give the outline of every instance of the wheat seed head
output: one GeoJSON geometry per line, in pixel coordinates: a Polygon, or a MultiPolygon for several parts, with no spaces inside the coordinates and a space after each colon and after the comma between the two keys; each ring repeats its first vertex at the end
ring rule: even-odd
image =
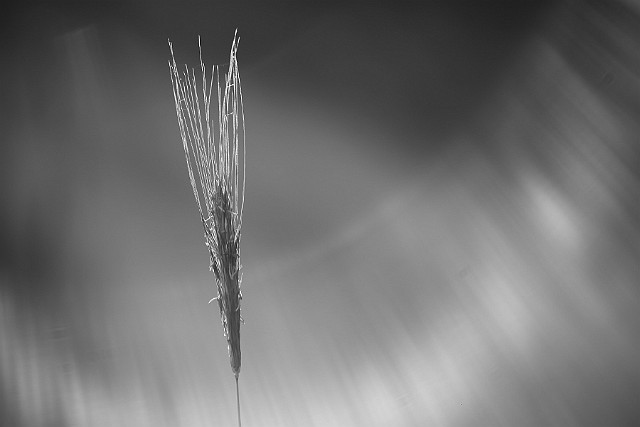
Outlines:
{"type": "Polygon", "coordinates": [[[236,30],[231,48],[228,70],[225,74],[218,65],[212,65],[209,78],[202,57],[202,51],[199,39],[201,81],[199,85],[194,69],[185,68],[179,72],[174,56],[173,45],[169,40],[171,59],[169,66],[177,117],[190,181],[204,230],[205,245],[208,249],[210,257],[210,270],[214,273],[218,295],[210,301],[218,301],[224,334],[227,340],[232,370],[237,379],[241,365],[240,336],[240,304],[242,297],[240,289],[241,282],[240,243],[245,183],[245,135],[242,91],[236,56],[239,39],[236,30]],[[212,95],[215,99],[212,111],[212,95]]]}

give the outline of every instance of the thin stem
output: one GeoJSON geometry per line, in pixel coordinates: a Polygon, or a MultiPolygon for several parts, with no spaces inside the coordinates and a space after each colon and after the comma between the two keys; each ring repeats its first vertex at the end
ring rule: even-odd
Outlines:
{"type": "Polygon", "coordinates": [[[238,380],[238,376],[236,373],[235,377],[236,381],[236,390],[237,404],[238,422],[238,426],[241,427],[240,405],[239,392],[239,385],[238,380]]]}

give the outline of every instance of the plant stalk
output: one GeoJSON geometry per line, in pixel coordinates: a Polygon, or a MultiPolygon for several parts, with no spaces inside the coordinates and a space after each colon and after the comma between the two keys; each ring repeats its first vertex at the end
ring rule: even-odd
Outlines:
{"type": "Polygon", "coordinates": [[[240,406],[239,391],[239,387],[238,374],[235,375],[236,385],[236,389],[237,405],[238,425],[240,427],[241,427],[241,417],[240,406]]]}

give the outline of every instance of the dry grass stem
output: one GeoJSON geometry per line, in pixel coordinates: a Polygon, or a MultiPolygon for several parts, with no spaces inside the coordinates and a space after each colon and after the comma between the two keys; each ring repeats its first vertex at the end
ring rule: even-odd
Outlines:
{"type": "Polygon", "coordinates": [[[169,42],[172,57],[169,64],[177,117],[190,181],[204,230],[205,244],[210,254],[210,270],[214,272],[217,288],[217,296],[210,301],[218,301],[224,333],[227,340],[232,371],[237,378],[241,369],[240,326],[242,321],[240,313],[241,285],[240,243],[245,183],[245,141],[244,118],[241,85],[236,56],[239,39],[236,32],[233,39],[227,73],[223,74],[217,65],[212,66],[209,78],[203,61],[199,38],[201,78],[200,89],[194,70],[185,66],[184,71],[179,71],[174,58],[173,45],[169,42]],[[212,92],[216,100],[211,111],[212,92]]]}

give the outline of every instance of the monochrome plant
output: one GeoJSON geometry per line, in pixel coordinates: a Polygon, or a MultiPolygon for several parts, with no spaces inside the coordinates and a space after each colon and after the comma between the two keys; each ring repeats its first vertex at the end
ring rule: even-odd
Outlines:
{"type": "Polygon", "coordinates": [[[243,103],[240,78],[236,56],[239,40],[236,30],[232,43],[227,73],[222,73],[220,65],[213,65],[208,79],[199,37],[201,80],[199,88],[194,69],[185,68],[181,71],[177,68],[172,44],[169,40],[171,59],[169,66],[177,116],[190,182],[204,231],[205,245],[210,255],[210,269],[214,274],[218,294],[208,302],[217,301],[220,312],[224,335],[227,341],[232,372],[235,376],[238,407],[238,421],[240,425],[240,411],[238,381],[241,365],[240,335],[242,294],[240,289],[242,278],[240,258],[240,242],[245,189],[245,133],[243,103]],[[215,100],[212,106],[212,96],[215,100]]]}

